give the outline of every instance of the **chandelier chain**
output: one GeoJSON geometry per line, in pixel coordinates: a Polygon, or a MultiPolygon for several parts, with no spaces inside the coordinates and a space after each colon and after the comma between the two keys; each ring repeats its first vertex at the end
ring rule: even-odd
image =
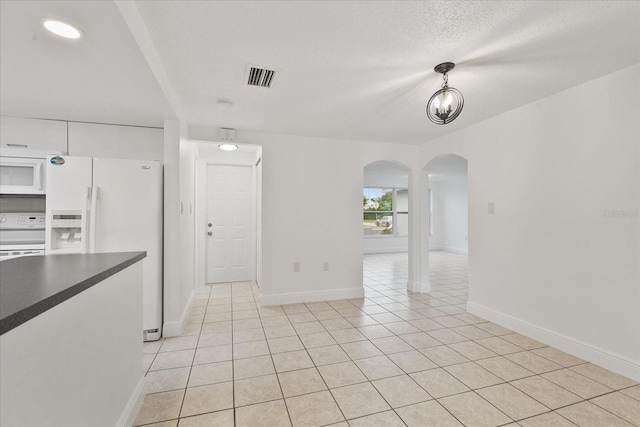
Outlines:
{"type": "Polygon", "coordinates": [[[443,83],[441,87],[444,88],[448,87],[448,73],[443,73],[443,83]]]}

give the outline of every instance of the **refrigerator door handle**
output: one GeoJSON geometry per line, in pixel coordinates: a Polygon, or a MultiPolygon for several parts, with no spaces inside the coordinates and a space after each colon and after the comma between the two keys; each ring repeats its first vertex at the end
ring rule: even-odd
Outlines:
{"type": "Polygon", "coordinates": [[[96,228],[97,206],[97,200],[99,191],[99,187],[95,186],[92,190],[91,199],[90,216],[89,233],[89,237],[90,253],[96,253],[96,228]]]}
{"type": "Polygon", "coordinates": [[[89,221],[88,217],[89,213],[91,188],[87,186],[83,188],[83,197],[84,205],[82,211],[82,253],[88,253],[88,227],[89,221]]]}

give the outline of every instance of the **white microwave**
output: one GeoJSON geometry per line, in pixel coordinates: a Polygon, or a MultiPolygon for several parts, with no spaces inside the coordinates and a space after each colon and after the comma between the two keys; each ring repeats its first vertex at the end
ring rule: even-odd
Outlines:
{"type": "Polygon", "coordinates": [[[4,157],[0,157],[0,194],[45,194],[45,163],[46,159],[36,158],[4,157]]]}

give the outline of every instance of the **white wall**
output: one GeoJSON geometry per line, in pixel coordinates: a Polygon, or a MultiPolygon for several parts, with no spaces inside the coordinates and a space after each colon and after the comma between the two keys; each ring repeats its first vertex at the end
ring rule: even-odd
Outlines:
{"type": "Polygon", "coordinates": [[[640,96],[640,65],[636,65],[473,125],[421,147],[425,164],[440,153],[456,153],[468,159],[469,187],[469,269],[470,284],[468,309],[472,312],[636,379],[640,379],[640,227],[637,213],[640,203],[640,96]],[[628,216],[612,218],[602,215],[605,210],[628,210],[628,216]],[[597,107],[610,99],[616,114],[609,115],[597,107]],[[487,214],[488,202],[495,202],[495,215],[487,214]]]}
{"type": "Polygon", "coordinates": [[[190,306],[195,287],[195,208],[195,167],[194,163],[195,157],[195,147],[193,143],[184,138],[180,138],[180,303],[182,307],[190,306]]]}
{"type": "Polygon", "coordinates": [[[380,188],[390,187],[401,188],[407,188],[409,183],[409,172],[406,166],[384,161],[382,161],[367,165],[363,168],[363,182],[365,187],[380,188]]]}
{"type": "MultiPolygon", "coordinates": [[[[412,167],[419,167],[416,159],[417,147],[391,144],[365,143],[283,135],[242,132],[237,132],[235,142],[262,145],[262,269],[261,303],[266,304],[358,297],[363,296],[362,279],[362,210],[363,166],[377,160],[394,160],[412,167]],[[296,262],[301,263],[301,271],[294,274],[292,265],[296,262]],[[323,262],[329,262],[329,271],[323,271],[323,262]]],[[[189,132],[190,137],[199,140],[215,140],[218,129],[191,128],[189,132]]]]}
{"type": "Polygon", "coordinates": [[[468,231],[468,193],[467,176],[455,175],[435,181],[429,181],[433,196],[433,234],[430,238],[430,250],[444,250],[459,253],[468,253],[467,239],[468,231]]]}
{"type": "MultiPolygon", "coordinates": [[[[188,177],[181,173],[181,140],[179,123],[174,120],[166,120],[164,128],[164,258],[164,307],[163,336],[176,336],[181,334],[189,312],[193,295],[193,286],[183,279],[184,269],[181,265],[184,261],[181,251],[186,249],[180,245],[190,237],[182,235],[186,233],[193,234],[193,230],[189,231],[184,226],[181,209],[183,202],[181,198],[181,192],[186,184],[188,177]],[[187,296],[189,287],[191,287],[191,295],[187,296]]],[[[185,158],[189,157],[185,153],[185,158]]]]}
{"type": "Polygon", "coordinates": [[[408,236],[365,236],[363,239],[363,254],[386,253],[408,252],[408,236]]]}

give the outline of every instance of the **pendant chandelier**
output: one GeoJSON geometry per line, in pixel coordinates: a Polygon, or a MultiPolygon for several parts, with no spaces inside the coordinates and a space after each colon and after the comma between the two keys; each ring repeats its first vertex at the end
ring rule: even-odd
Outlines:
{"type": "Polygon", "coordinates": [[[447,124],[456,119],[462,110],[464,103],[464,99],[460,91],[454,88],[448,86],[448,72],[454,68],[455,64],[451,62],[446,62],[436,66],[434,70],[439,73],[443,74],[443,81],[442,88],[432,95],[427,104],[426,111],[428,118],[433,122],[440,125],[447,124]]]}

